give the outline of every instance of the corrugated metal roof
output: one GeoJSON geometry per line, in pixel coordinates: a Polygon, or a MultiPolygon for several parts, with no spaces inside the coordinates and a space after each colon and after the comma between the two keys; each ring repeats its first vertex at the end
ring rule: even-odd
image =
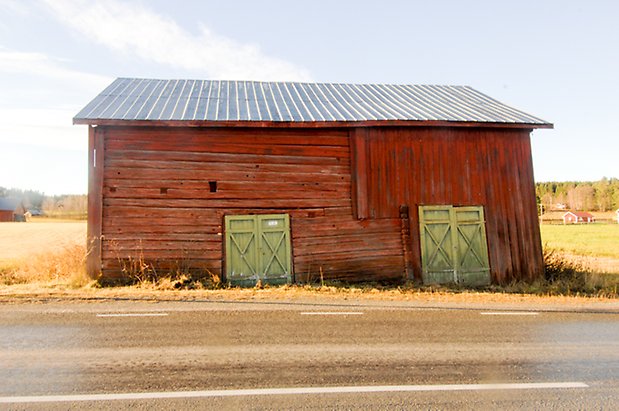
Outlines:
{"type": "Polygon", "coordinates": [[[20,202],[16,199],[10,198],[0,198],[0,210],[5,211],[14,211],[19,203],[20,202]]]}
{"type": "Polygon", "coordinates": [[[324,122],[396,121],[433,121],[526,124],[539,127],[552,126],[548,122],[503,104],[467,86],[313,83],[206,80],[166,80],[118,78],[75,116],[74,123],[96,124],[100,120],[193,121],[222,122],[236,121],[243,122],[324,122]]]}

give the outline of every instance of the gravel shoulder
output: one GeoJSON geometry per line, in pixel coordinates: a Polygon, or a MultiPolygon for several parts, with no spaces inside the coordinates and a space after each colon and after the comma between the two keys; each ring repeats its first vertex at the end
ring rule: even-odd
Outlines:
{"type": "Polygon", "coordinates": [[[104,303],[130,301],[149,303],[182,302],[260,303],[266,305],[317,305],[337,307],[349,307],[356,306],[406,308],[498,310],[522,311],[593,312],[619,313],[619,299],[573,296],[545,296],[480,292],[427,292],[391,289],[345,289],[334,287],[317,287],[313,288],[297,286],[260,289],[186,290],[158,290],[135,287],[66,289],[46,288],[34,285],[0,286],[0,304],[43,304],[55,302],[72,303],[104,303]]]}

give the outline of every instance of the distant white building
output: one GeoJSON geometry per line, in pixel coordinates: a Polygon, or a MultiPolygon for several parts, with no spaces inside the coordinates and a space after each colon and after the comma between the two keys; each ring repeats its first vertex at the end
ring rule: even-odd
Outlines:
{"type": "Polygon", "coordinates": [[[564,224],[573,223],[591,223],[595,221],[595,217],[591,214],[587,212],[569,211],[563,215],[563,220],[564,224]]]}

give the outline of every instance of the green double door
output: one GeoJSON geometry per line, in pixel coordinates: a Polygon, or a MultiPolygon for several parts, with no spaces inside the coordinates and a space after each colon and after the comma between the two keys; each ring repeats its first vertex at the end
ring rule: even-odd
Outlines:
{"type": "Polygon", "coordinates": [[[245,286],[254,286],[259,280],[263,284],[283,284],[291,282],[291,265],[290,228],[289,216],[285,214],[273,214],[271,215],[235,215],[225,216],[226,264],[226,271],[227,281],[234,285],[245,286]]]}
{"type": "Polygon", "coordinates": [[[422,259],[422,277],[424,284],[438,284],[453,283],[474,286],[486,285],[490,283],[490,273],[483,207],[479,206],[456,207],[447,205],[435,206],[419,206],[419,213],[422,259]]]}

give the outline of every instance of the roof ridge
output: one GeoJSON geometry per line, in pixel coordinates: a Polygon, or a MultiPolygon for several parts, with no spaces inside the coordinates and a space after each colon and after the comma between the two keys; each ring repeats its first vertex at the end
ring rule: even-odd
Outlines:
{"type": "Polygon", "coordinates": [[[383,82],[345,82],[337,81],[333,82],[325,81],[305,81],[279,80],[275,81],[271,80],[232,79],[207,79],[185,78],[169,78],[165,79],[159,78],[137,77],[117,77],[116,80],[144,81],[144,80],[151,81],[207,81],[230,82],[247,82],[267,84],[305,84],[328,85],[363,85],[386,86],[417,86],[440,87],[456,87],[474,89],[472,86],[463,84],[441,84],[419,83],[405,83],[383,82]]]}

